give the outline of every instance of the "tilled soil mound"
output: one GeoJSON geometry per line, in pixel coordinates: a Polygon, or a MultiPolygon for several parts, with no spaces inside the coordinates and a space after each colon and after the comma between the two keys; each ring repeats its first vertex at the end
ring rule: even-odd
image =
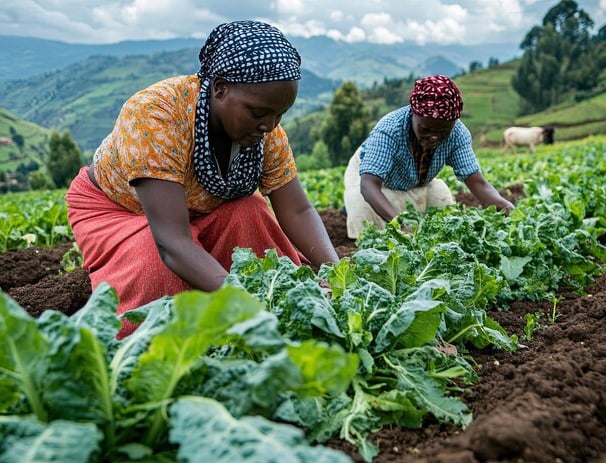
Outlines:
{"type": "MultiPolygon", "coordinates": [[[[430,419],[421,429],[386,428],[370,437],[380,447],[380,453],[373,461],[377,463],[395,462],[485,463],[497,462],[526,463],[606,463],[606,273],[582,296],[562,293],[564,299],[557,304],[557,321],[537,331],[525,347],[514,353],[488,349],[469,352],[477,363],[480,381],[468,389],[463,398],[474,414],[474,420],[465,430],[440,424],[430,419]]],[[[32,248],[0,254],[0,287],[35,317],[46,309],[57,309],[70,314],[82,307],[92,292],[86,271],[80,269],[70,273],[60,272],[61,257],[72,247],[70,242],[51,249],[32,248]]],[[[529,312],[551,312],[551,303],[516,302],[507,312],[490,313],[511,334],[516,334],[523,340],[524,315],[529,312]]],[[[344,216],[336,209],[319,212],[341,257],[356,251],[354,242],[346,237],[344,216]]],[[[327,444],[349,454],[357,462],[363,461],[352,446],[335,438],[327,444]]],[[[524,194],[522,190],[514,186],[504,194],[512,200],[524,194]]],[[[457,201],[473,203],[472,198],[458,193],[457,201]]]]}

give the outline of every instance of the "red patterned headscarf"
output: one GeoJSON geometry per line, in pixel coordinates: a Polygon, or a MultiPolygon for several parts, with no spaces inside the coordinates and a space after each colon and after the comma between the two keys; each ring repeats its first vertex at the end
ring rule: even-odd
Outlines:
{"type": "Polygon", "coordinates": [[[463,102],[461,94],[454,82],[449,77],[442,75],[432,75],[420,79],[416,81],[409,100],[413,112],[419,116],[424,117],[441,120],[451,121],[459,118],[463,107],[463,102]]]}

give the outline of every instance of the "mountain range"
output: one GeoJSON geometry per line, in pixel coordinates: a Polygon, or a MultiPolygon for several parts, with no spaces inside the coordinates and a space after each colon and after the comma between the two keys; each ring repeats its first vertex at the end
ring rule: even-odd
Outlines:
{"type": "MultiPolygon", "coordinates": [[[[385,45],[362,42],[349,43],[324,37],[288,37],[302,55],[302,67],[321,77],[337,81],[352,80],[359,85],[370,86],[374,82],[389,78],[438,73],[453,75],[467,69],[472,61],[484,63],[493,58],[503,62],[521,55],[519,48],[511,43],[474,45],[433,45],[421,46],[410,43],[385,45]]],[[[77,44],[27,37],[0,35],[0,82],[24,79],[51,71],[62,69],[69,65],[93,56],[109,56],[118,58],[136,55],[147,55],[191,48],[192,66],[197,65],[197,55],[203,40],[195,39],[186,39],[127,41],[110,44],[77,44]]]]}

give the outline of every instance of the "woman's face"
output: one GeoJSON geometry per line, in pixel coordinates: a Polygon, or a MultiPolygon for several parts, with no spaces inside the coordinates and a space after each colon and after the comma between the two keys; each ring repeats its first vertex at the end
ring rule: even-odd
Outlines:
{"type": "Polygon", "coordinates": [[[222,79],[216,79],[213,83],[213,96],[210,107],[212,128],[221,130],[233,141],[243,146],[251,146],[260,142],[266,133],[271,132],[280,121],[282,116],[294,103],[298,90],[298,81],[281,81],[251,84],[233,83],[226,82],[222,79]]]}
{"type": "Polygon", "coordinates": [[[423,117],[413,113],[412,118],[412,129],[422,147],[428,149],[434,149],[443,141],[448,138],[455,124],[456,120],[451,121],[447,121],[423,117]]]}

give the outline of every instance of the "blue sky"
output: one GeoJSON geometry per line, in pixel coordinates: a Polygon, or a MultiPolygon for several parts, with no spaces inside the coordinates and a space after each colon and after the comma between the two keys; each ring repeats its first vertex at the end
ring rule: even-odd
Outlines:
{"type": "MultiPolygon", "coordinates": [[[[326,36],[343,41],[365,41],[377,43],[458,44],[520,43],[526,33],[532,26],[540,24],[546,12],[559,2],[555,0],[475,0],[459,1],[437,0],[268,0],[264,2],[249,0],[4,0],[0,6],[0,34],[36,37],[74,43],[110,43],[126,40],[185,38],[203,38],[215,26],[223,22],[240,19],[257,19],[272,23],[291,36],[326,36]]],[[[599,28],[606,22],[606,0],[577,1],[578,6],[587,12],[599,28]]]]}

